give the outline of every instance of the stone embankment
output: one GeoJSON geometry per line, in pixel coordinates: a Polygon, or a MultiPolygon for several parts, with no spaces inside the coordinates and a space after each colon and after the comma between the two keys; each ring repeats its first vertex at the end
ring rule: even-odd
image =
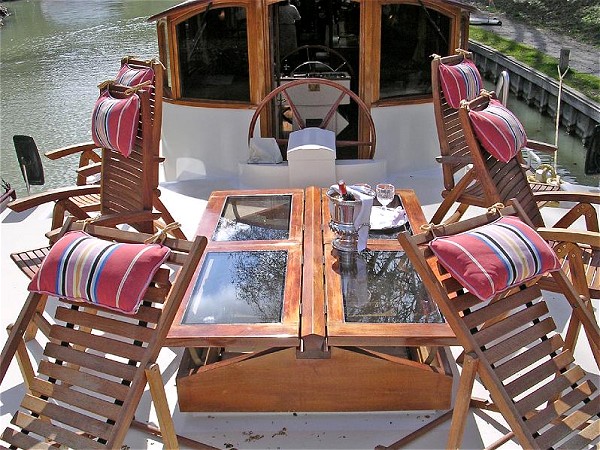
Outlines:
{"type": "MultiPolygon", "coordinates": [[[[538,109],[541,113],[556,117],[558,101],[559,83],[543,74],[511,58],[501,54],[489,47],[471,40],[469,49],[474,53],[474,61],[485,78],[495,81],[498,76],[503,70],[507,70],[510,76],[510,90],[529,105],[538,109]]],[[[585,146],[589,144],[600,123],[600,105],[575,90],[563,85],[560,110],[560,124],[565,127],[568,132],[581,138],[585,146]]]]}
{"type": "MultiPolygon", "coordinates": [[[[541,112],[555,117],[557,108],[558,82],[535,70],[497,52],[493,49],[472,41],[470,47],[477,65],[486,78],[494,80],[505,69],[510,73],[510,87],[511,91],[541,112]]],[[[502,22],[502,26],[490,26],[485,29],[507,39],[526,44],[558,59],[562,48],[570,49],[569,67],[581,73],[587,73],[600,77],[600,49],[548,31],[535,28],[512,20],[503,14],[495,14],[496,18],[502,22]]],[[[581,138],[586,147],[600,128],[600,105],[575,90],[563,85],[562,97],[560,111],[561,115],[560,122],[567,130],[581,138]]]]}

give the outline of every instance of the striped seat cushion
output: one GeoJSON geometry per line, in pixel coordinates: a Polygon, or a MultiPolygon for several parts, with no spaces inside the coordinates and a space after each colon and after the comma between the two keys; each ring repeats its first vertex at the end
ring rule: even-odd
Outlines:
{"type": "Polygon", "coordinates": [[[499,293],[524,283],[540,275],[559,269],[560,264],[552,248],[530,227],[515,217],[507,216],[487,225],[459,234],[436,238],[430,242],[430,248],[438,258],[441,265],[468,290],[482,300],[489,300],[499,293]]]}
{"type": "Polygon", "coordinates": [[[467,59],[458,64],[452,65],[440,64],[439,69],[440,81],[443,93],[449,105],[455,109],[459,108],[461,100],[465,100],[469,101],[478,96],[483,86],[482,78],[478,70],[473,61],[467,59]]]}
{"type": "Polygon", "coordinates": [[[107,89],[99,97],[94,107],[92,118],[92,136],[93,140],[98,147],[108,148],[119,152],[128,158],[133,149],[137,132],[139,119],[140,101],[138,95],[134,93],[124,98],[114,98],[107,89]]]}
{"type": "Polygon", "coordinates": [[[54,244],[27,288],[32,291],[77,301],[93,303],[128,314],[135,314],[155,273],[170,254],[170,248],[156,244],[135,244],[115,243],[93,237],[82,231],[75,231],[67,233],[54,244]]]}
{"type": "Polygon", "coordinates": [[[125,63],[121,67],[116,77],[115,82],[122,85],[129,86],[135,86],[145,82],[154,80],[154,72],[152,68],[148,67],[141,67],[132,65],[125,63]]]}
{"type": "Polygon", "coordinates": [[[507,162],[511,160],[527,143],[527,139],[525,131],[519,119],[507,108],[499,101],[495,99],[490,99],[488,106],[484,109],[480,111],[470,110],[468,114],[476,135],[482,146],[493,156],[500,161],[507,162]]]}

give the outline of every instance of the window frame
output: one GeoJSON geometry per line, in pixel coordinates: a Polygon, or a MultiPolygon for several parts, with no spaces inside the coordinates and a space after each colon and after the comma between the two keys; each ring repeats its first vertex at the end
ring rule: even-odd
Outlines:
{"type": "Polygon", "coordinates": [[[462,41],[467,42],[468,36],[465,36],[460,8],[430,0],[377,0],[375,1],[361,2],[361,33],[360,40],[363,45],[361,62],[359,69],[359,96],[369,105],[374,107],[426,103],[431,102],[431,94],[405,96],[380,99],[381,47],[381,33],[382,27],[381,20],[383,7],[390,5],[405,5],[422,6],[449,17],[449,35],[447,54],[460,47],[462,41]],[[366,38],[368,34],[372,36],[370,43],[366,38]]]}
{"type": "MultiPolygon", "coordinates": [[[[165,86],[165,102],[191,106],[204,106],[237,109],[255,106],[273,89],[270,34],[269,29],[269,7],[281,0],[198,0],[172,8],[158,16],[157,26],[160,57],[162,61],[171,61],[170,73],[165,78],[165,84],[170,78],[171,86],[165,86]],[[222,8],[233,7],[246,7],[247,26],[250,97],[250,102],[226,100],[181,98],[181,91],[179,67],[179,53],[176,30],[179,24],[193,16],[205,12],[209,6],[222,8]],[[166,36],[161,36],[161,27],[166,27],[166,36]]],[[[381,16],[383,6],[397,4],[423,6],[448,17],[450,22],[449,30],[450,34],[447,54],[451,54],[455,48],[464,48],[468,45],[469,6],[448,3],[438,0],[352,0],[360,4],[359,64],[357,68],[358,82],[357,93],[368,107],[376,107],[426,103],[431,102],[431,95],[418,95],[380,99],[380,77],[381,45],[381,16]]],[[[363,130],[363,125],[359,123],[359,129],[363,130]]]]}

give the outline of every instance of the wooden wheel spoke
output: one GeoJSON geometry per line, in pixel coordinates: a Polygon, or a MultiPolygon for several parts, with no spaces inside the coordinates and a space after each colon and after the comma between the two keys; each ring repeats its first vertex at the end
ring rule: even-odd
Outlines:
{"type": "Polygon", "coordinates": [[[292,123],[295,119],[300,129],[302,129],[306,127],[305,123],[299,111],[289,95],[288,90],[289,89],[283,89],[282,94],[285,98],[292,112],[292,123]]]}
{"type": "Polygon", "coordinates": [[[332,118],[335,114],[336,113],[339,106],[346,95],[346,93],[342,91],[340,95],[336,101],[331,107],[323,119],[321,123],[321,128],[327,128],[328,125],[332,118]]]}

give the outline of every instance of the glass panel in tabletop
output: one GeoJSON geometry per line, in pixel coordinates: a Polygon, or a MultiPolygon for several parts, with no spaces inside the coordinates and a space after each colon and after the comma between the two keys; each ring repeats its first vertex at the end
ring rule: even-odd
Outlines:
{"type": "Polygon", "coordinates": [[[198,233],[210,238],[198,272],[195,275],[180,307],[168,336],[169,345],[187,346],[223,346],[234,345],[252,347],[297,346],[302,275],[302,222],[304,214],[304,193],[302,189],[274,190],[215,191],[211,194],[204,214],[198,226],[198,233]]]}

